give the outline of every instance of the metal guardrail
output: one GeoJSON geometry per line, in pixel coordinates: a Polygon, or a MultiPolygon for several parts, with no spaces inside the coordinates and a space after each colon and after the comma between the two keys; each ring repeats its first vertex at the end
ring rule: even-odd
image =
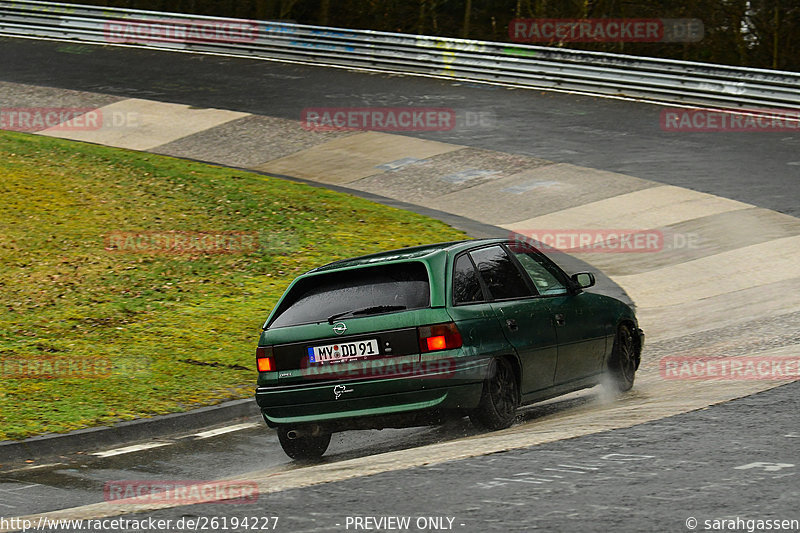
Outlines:
{"type": "Polygon", "coordinates": [[[737,67],[538,46],[334,28],[274,22],[270,22],[25,0],[0,1],[0,36],[46,38],[100,44],[127,44],[153,48],[271,59],[416,74],[545,89],[554,89],[682,103],[734,107],[800,105],[800,73],[737,67]],[[200,31],[205,28],[210,31],[196,39],[144,38],[142,32],[158,29],[200,31]],[[220,38],[230,34],[231,27],[238,29],[233,38],[220,38]]]}

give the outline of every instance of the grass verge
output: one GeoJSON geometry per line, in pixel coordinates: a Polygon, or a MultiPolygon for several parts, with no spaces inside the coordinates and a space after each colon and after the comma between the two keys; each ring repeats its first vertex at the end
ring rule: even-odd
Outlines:
{"type": "Polygon", "coordinates": [[[289,282],[300,273],[331,260],[406,246],[464,238],[463,234],[438,221],[340,193],[255,174],[166,157],[25,134],[0,131],[0,383],[0,441],[179,411],[251,395],[255,383],[254,350],[260,325],[289,282]]]}

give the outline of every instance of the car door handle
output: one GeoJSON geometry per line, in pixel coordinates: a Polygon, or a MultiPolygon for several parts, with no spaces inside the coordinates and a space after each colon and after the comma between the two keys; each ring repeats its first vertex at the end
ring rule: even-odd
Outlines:
{"type": "Polygon", "coordinates": [[[518,326],[516,320],[512,319],[507,319],[506,321],[507,327],[508,327],[510,331],[516,331],[518,330],[518,326]]]}
{"type": "Polygon", "coordinates": [[[556,325],[559,326],[564,326],[565,324],[565,319],[564,315],[559,313],[554,316],[556,325]]]}

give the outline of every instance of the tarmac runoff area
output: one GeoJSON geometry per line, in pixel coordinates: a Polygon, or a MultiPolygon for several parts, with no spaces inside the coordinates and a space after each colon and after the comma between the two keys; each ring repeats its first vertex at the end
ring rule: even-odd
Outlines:
{"type": "MultiPolygon", "coordinates": [[[[534,231],[569,237],[591,234],[599,248],[571,254],[601,269],[633,298],[647,341],[635,389],[618,399],[592,392],[584,404],[502,431],[448,442],[282,472],[256,472],[246,475],[266,491],[273,492],[535,445],[648,422],[757,393],[800,377],[798,341],[793,332],[800,330],[800,303],[796,289],[800,276],[800,220],[741,202],[620,174],[516,155],[378,132],[319,132],[304,130],[297,121],[220,110],[7,83],[1,85],[9,106],[45,106],[54,103],[98,107],[102,114],[133,117],[126,125],[76,132],[56,125],[35,133],[218,163],[309,180],[324,186],[346,187],[356,194],[369,193],[450,213],[525,234],[534,231]],[[624,253],[596,236],[630,229],[658,236],[657,248],[624,253]]],[[[137,510],[108,502],[47,513],[52,518],[95,518],[158,508],[152,504],[137,510]]],[[[558,263],[560,254],[550,254],[558,263]]]]}

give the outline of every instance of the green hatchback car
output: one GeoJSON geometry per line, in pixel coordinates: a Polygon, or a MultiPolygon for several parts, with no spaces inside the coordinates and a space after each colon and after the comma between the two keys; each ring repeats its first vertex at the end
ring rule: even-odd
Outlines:
{"type": "Polygon", "coordinates": [[[333,432],[436,424],[448,417],[469,416],[474,424],[484,429],[500,429],[513,424],[517,407],[606,382],[622,392],[632,387],[645,337],[631,308],[616,298],[584,291],[595,283],[594,275],[585,271],[570,276],[537,249],[523,241],[486,239],[437,244],[403,249],[334,262],[305,273],[292,282],[264,324],[256,352],[258,373],[256,400],[268,426],[276,429],[285,453],[294,459],[312,459],[325,453],[333,432]]]}

